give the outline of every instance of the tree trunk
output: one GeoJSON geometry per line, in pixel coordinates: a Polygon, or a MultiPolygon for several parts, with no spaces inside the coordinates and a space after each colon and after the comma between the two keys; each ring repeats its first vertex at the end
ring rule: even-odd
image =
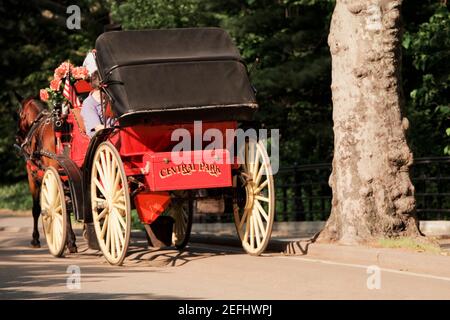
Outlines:
{"type": "Polygon", "coordinates": [[[401,42],[400,13],[401,0],[337,0],[331,23],[328,41],[332,57],[332,85],[334,136],[334,148],[333,169],[329,181],[333,194],[331,214],[318,240],[325,241],[338,241],[345,244],[352,244],[372,241],[378,238],[402,235],[415,236],[420,235],[415,210],[414,188],[409,177],[409,168],[413,161],[413,156],[407,144],[405,134],[408,127],[408,120],[402,116],[402,97],[400,73],[401,59],[401,42]]]}

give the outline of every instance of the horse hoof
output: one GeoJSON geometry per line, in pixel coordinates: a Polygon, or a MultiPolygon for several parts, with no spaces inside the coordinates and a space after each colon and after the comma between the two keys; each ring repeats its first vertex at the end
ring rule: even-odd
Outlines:
{"type": "Polygon", "coordinates": [[[31,247],[34,248],[41,248],[40,242],[38,241],[32,240],[31,243],[31,247]]]}
{"type": "Polygon", "coordinates": [[[77,253],[78,251],[76,246],[74,247],[68,247],[69,253],[77,253]]]}

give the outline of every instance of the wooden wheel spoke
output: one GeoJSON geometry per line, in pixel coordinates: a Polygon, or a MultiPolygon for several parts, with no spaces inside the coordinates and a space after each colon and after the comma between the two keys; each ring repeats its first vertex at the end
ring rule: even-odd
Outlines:
{"type": "Polygon", "coordinates": [[[248,160],[248,165],[247,170],[248,168],[248,173],[252,174],[253,170],[254,160],[254,147],[252,142],[248,143],[248,151],[249,153],[247,158],[248,160]]]}
{"type": "Polygon", "coordinates": [[[255,210],[254,210],[252,215],[253,223],[252,223],[254,227],[255,231],[256,241],[257,247],[259,247],[261,243],[260,233],[259,226],[256,220],[255,214],[255,210]]]}
{"type": "Polygon", "coordinates": [[[254,231],[253,216],[251,213],[249,217],[248,221],[249,219],[250,231],[250,245],[253,249],[254,247],[254,231]]]}
{"type": "Polygon", "coordinates": [[[257,187],[258,188],[254,190],[254,193],[255,195],[260,193],[266,186],[268,186],[269,181],[267,178],[262,184],[257,187]]]}
{"type": "Polygon", "coordinates": [[[113,218],[112,214],[111,216],[108,223],[109,224],[108,226],[110,230],[111,249],[111,253],[112,257],[116,257],[115,253],[116,249],[115,236],[116,230],[115,232],[115,227],[113,219],[113,218]]]}
{"type": "Polygon", "coordinates": [[[49,191],[51,199],[52,199],[51,204],[52,208],[54,205],[55,201],[57,201],[58,193],[58,191],[54,179],[49,177],[49,179],[54,180],[50,182],[49,183],[49,191]]]}
{"type": "Polygon", "coordinates": [[[56,223],[53,223],[52,226],[51,233],[52,235],[50,243],[54,247],[57,242],[58,241],[57,236],[56,227],[56,223]]]}
{"type": "MultiPolygon", "coordinates": [[[[117,179],[118,177],[119,179],[120,182],[120,175],[118,171],[116,170],[118,169],[117,164],[115,159],[114,158],[111,162],[111,186],[114,187],[117,179]]],[[[116,190],[117,189],[113,188],[112,190],[116,190]]]]}
{"type": "Polygon", "coordinates": [[[116,215],[118,220],[122,227],[126,230],[126,223],[124,219],[121,214],[118,214],[116,215]]]}
{"type": "Polygon", "coordinates": [[[119,173],[117,173],[117,175],[115,177],[112,189],[115,194],[115,196],[119,193],[117,192],[118,190],[120,180],[121,182],[121,177],[119,173]]]}
{"type": "MultiPolygon", "coordinates": [[[[125,247],[125,241],[124,236],[121,229],[119,225],[118,226],[118,230],[117,234],[118,234],[122,249],[123,248],[125,247]]],[[[116,223],[119,224],[119,221],[116,223]]]]}
{"type": "Polygon", "coordinates": [[[60,214],[60,213],[62,210],[62,204],[59,203],[58,205],[54,210],[54,212],[60,214]]]}
{"type": "Polygon", "coordinates": [[[265,229],[264,224],[261,218],[261,214],[259,210],[255,206],[254,211],[255,219],[262,234],[262,237],[264,237],[266,232],[266,227],[265,229]]]}
{"type": "Polygon", "coordinates": [[[94,162],[96,163],[94,164],[96,168],[98,174],[102,182],[104,183],[106,180],[104,173],[99,163],[98,162],[94,162]]]}
{"type": "Polygon", "coordinates": [[[255,178],[254,179],[254,183],[255,185],[259,185],[261,178],[262,178],[265,167],[264,165],[261,165],[259,168],[258,172],[255,178]]]}
{"type": "Polygon", "coordinates": [[[103,208],[103,210],[96,216],[96,220],[99,221],[105,218],[108,212],[108,208],[103,208]]]}
{"type": "Polygon", "coordinates": [[[108,225],[109,215],[106,215],[104,220],[103,225],[101,229],[101,238],[104,239],[106,231],[107,231],[108,225]]]}
{"type": "Polygon", "coordinates": [[[63,216],[60,214],[55,212],[54,217],[56,218],[54,219],[58,221],[58,223],[60,223],[62,225],[63,216]]]}
{"type": "Polygon", "coordinates": [[[45,206],[47,209],[50,205],[50,198],[49,193],[47,188],[43,188],[42,191],[43,196],[44,195],[45,202],[45,206]]]}
{"type": "Polygon", "coordinates": [[[271,200],[267,197],[262,196],[258,195],[257,196],[256,194],[255,199],[265,202],[269,203],[270,201],[271,200]]]}
{"type": "Polygon", "coordinates": [[[117,190],[114,195],[112,201],[113,202],[125,202],[125,198],[123,194],[122,190],[117,190]]]}
{"type": "MultiPolygon", "coordinates": [[[[260,168],[260,162],[259,164],[260,154],[259,149],[256,149],[255,154],[253,169],[252,174],[252,178],[254,182],[256,178],[260,168]]],[[[263,166],[262,164],[261,167],[263,166]]]]}
{"type": "Polygon", "coordinates": [[[114,201],[113,206],[118,209],[123,210],[125,211],[126,209],[125,205],[124,205],[120,203],[115,202],[114,201]]]}
{"type": "Polygon", "coordinates": [[[250,226],[248,219],[246,221],[244,236],[243,239],[244,242],[248,243],[248,241],[247,241],[249,236],[250,226]]]}
{"type": "Polygon", "coordinates": [[[108,184],[111,185],[112,185],[113,181],[112,182],[112,177],[111,172],[112,174],[111,165],[111,154],[109,151],[109,150],[104,152],[106,159],[106,167],[105,171],[107,172],[108,184]]]}
{"type": "Polygon", "coordinates": [[[249,210],[244,210],[244,213],[242,217],[239,222],[239,229],[241,229],[247,218],[249,210]]]}
{"type": "Polygon", "coordinates": [[[104,173],[104,177],[105,179],[104,183],[106,183],[108,178],[107,175],[107,165],[106,156],[104,152],[101,152],[100,155],[100,159],[102,171],[104,173]]]}
{"type": "Polygon", "coordinates": [[[260,213],[264,218],[267,221],[269,221],[269,217],[265,210],[262,206],[258,200],[255,200],[255,203],[256,207],[260,213]]]}
{"type": "Polygon", "coordinates": [[[120,256],[119,255],[121,252],[122,251],[120,242],[119,235],[121,232],[120,228],[118,224],[119,224],[117,220],[117,215],[114,215],[115,219],[113,220],[114,228],[114,233],[116,249],[116,256],[120,256]]]}
{"type": "MultiPolygon", "coordinates": [[[[189,239],[190,231],[190,226],[192,223],[192,219],[191,204],[188,203],[189,200],[182,200],[182,202],[176,201],[170,205],[168,209],[168,213],[174,220],[172,232],[172,245],[176,246],[178,250],[184,248],[187,243],[189,239]]],[[[179,196],[184,196],[183,194],[179,196]]]]}
{"type": "Polygon", "coordinates": [[[53,245],[57,247],[61,240],[60,232],[61,230],[60,220],[57,218],[55,218],[53,222],[54,240],[53,245]]]}
{"type": "Polygon", "coordinates": [[[101,193],[102,193],[105,198],[107,198],[107,194],[104,188],[101,184],[99,180],[95,177],[94,178],[94,182],[97,187],[101,193]]]}
{"type": "Polygon", "coordinates": [[[275,214],[275,197],[273,178],[271,171],[270,159],[263,143],[250,138],[246,143],[245,148],[245,164],[237,177],[243,181],[242,186],[238,186],[238,197],[235,201],[234,206],[234,215],[236,227],[242,242],[244,249],[249,253],[255,255],[261,254],[267,246],[270,236],[275,214]]]}
{"type": "Polygon", "coordinates": [[[111,264],[118,265],[122,263],[127,251],[130,235],[131,216],[130,207],[130,197],[128,189],[127,180],[120,155],[115,148],[110,142],[104,142],[99,145],[94,157],[91,175],[91,197],[93,214],[96,218],[94,224],[100,247],[106,260],[111,264]],[[99,201],[104,203],[101,210],[96,209],[99,201]],[[99,172],[100,180],[96,178],[96,172],[99,172]],[[103,218],[103,224],[100,222],[103,218]]]}
{"type": "Polygon", "coordinates": [[[40,201],[41,209],[46,211],[46,215],[42,219],[42,223],[49,250],[51,254],[57,257],[61,256],[64,252],[66,237],[66,226],[67,222],[66,215],[66,210],[63,186],[58,173],[56,169],[52,167],[48,167],[45,172],[42,181],[40,193],[40,201]]]}
{"type": "Polygon", "coordinates": [[[106,239],[105,241],[106,251],[109,252],[111,248],[111,230],[109,220],[109,214],[108,216],[108,221],[105,220],[106,228],[106,239]]]}

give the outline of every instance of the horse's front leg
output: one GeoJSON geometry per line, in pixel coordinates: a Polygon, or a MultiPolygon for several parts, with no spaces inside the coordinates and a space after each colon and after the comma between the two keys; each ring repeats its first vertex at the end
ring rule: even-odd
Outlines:
{"type": "Polygon", "coordinates": [[[33,229],[31,245],[34,248],[40,248],[40,243],[39,239],[40,235],[38,229],[38,225],[39,217],[41,213],[41,209],[38,196],[33,196],[33,205],[32,209],[33,221],[33,229]]]}
{"type": "Polygon", "coordinates": [[[70,253],[77,253],[76,238],[76,237],[73,230],[72,225],[70,218],[70,215],[68,215],[67,220],[68,218],[67,229],[67,247],[70,253]]]}

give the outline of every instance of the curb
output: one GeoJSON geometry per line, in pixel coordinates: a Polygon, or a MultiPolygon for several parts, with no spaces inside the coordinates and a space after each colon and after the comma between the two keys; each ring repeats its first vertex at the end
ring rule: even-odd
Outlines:
{"type": "MultiPolygon", "coordinates": [[[[380,268],[431,275],[439,277],[447,277],[450,282],[450,256],[421,252],[412,251],[405,249],[377,248],[360,246],[349,246],[334,244],[313,243],[311,239],[272,239],[267,248],[267,253],[274,252],[281,253],[286,256],[295,256],[310,260],[316,260],[347,264],[361,267],[368,266],[376,266],[380,268]]],[[[241,248],[241,244],[237,237],[193,234],[190,242],[195,243],[210,244],[237,247],[241,248]]]]}
{"type": "MultiPolygon", "coordinates": [[[[226,246],[242,248],[241,242],[237,236],[220,236],[200,234],[192,234],[190,238],[190,242],[195,243],[209,244],[226,246]]],[[[284,252],[292,241],[298,241],[301,239],[293,239],[290,241],[275,239],[271,239],[267,247],[266,251],[271,252],[284,252]]]]}

